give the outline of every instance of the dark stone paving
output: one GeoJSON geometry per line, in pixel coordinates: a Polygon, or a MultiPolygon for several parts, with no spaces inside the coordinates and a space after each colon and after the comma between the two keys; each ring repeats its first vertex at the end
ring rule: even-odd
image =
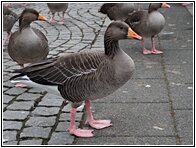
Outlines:
{"type": "MultiPolygon", "coordinates": [[[[166,19],[166,24],[164,29],[155,39],[157,49],[163,49],[164,55],[143,55],[141,52],[141,42],[133,40],[120,41],[120,45],[133,59],[136,66],[136,70],[131,80],[116,92],[109,96],[100,100],[96,100],[92,102],[92,108],[95,119],[111,119],[114,126],[101,130],[94,130],[94,138],[78,138],[69,134],[66,130],[69,126],[69,112],[70,106],[59,94],[55,94],[42,88],[42,89],[35,87],[17,88],[8,80],[13,75],[11,71],[20,67],[11,60],[6,50],[3,53],[3,145],[192,145],[193,143],[193,31],[192,4],[186,7],[173,3],[170,9],[159,9],[166,19]]],[[[73,53],[89,49],[94,50],[104,50],[103,39],[106,28],[110,22],[108,18],[97,11],[103,3],[70,3],[65,17],[65,21],[64,25],[59,25],[55,23],[61,18],[56,14],[55,22],[51,24],[47,22],[35,22],[31,25],[41,30],[47,37],[49,41],[50,51],[48,57],[54,57],[73,53]]],[[[77,109],[76,126],[87,129],[91,129],[89,126],[84,124],[86,116],[83,111],[84,105],[77,109]]],[[[46,3],[31,3],[27,6],[34,8],[49,19],[51,14],[48,14],[48,9],[46,3]]],[[[19,14],[24,8],[14,2],[9,8],[19,14]]],[[[151,44],[149,39],[145,39],[146,48],[150,48],[151,44]]],[[[13,33],[18,27],[18,21],[13,28],[13,33]]],[[[147,9],[147,4],[141,4],[143,9],[147,9]]],[[[3,32],[4,39],[7,34],[3,32]]]]}

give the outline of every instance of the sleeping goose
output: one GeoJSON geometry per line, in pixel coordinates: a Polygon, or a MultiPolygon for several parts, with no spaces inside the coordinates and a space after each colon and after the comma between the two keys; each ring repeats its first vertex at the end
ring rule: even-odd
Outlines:
{"type": "Polygon", "coordinates": [[[36,20],[40,20],[44,21],[48,19],[45,18],[35,10],[30,8],[25,8],[21,14],[20,18],[19,19],[19,30],[15,32],[11,35],[10,40],[8,46],[8,53],[12,59],[18,63],[21,67],[22,69],[24,66],[24,64],[36,62],[40,61],[44,59],[45,59],[48,54],[49,50],[48,41],[44,34],[39,30],[34,28],[32,28],[30,26],[31,22],[35,21],[36,20]]]}
{"type": "Polygon", "coordinates": [[[58,24],[63,24],[64,22],[64,14],[68,7],[68,3],[47,3],[48,8],[49,8],[52,13],[52,18],[51,16],[50,22],[53,22],[54,20],[54,16],[56,12],[61,12],[62,10],[62,19],[59,23],[58,21],[58,24]]]}
{"type": "Polygon", "coordinates": [[[9,9],[4,5],[3,6],[3,31],[6,31],[8,35],[4,41],[3,42],[3,46],[5,45],[7,40],[9,40],[9,39],[11,35],[11,30],[13,26],[18,19],[18,15],[9,9]]]}
{"type": "Polygon", "coordinates": [[[99,12],[100,12],[104,14],[108,14],[106,15],[108,16],[110,20],[118,20],[125,21],[127,18],[129,13],[132,13],[134,10],[134,4],[132,3],[107,3],[103,4],[100,8],[99,12]]]}
{"type": "Polygon", "coordinates": [[[149,5],[149,9],[148,12],[144,11],[138,11],[131,14],[125,22],[128,23],[131,28],[138,34],[143,37],[151,37],[152,45],[152,46],[151,50],[147,50],[144,46],[144,41],[142,38],[142,42],[143,54],[160,54],[164,52],[155,49],[154,40],[154,36],[161,32],[165,24],[165,19],[163,15],[156,10],[159,8],[163,8],[163,7],[167,8],[171,7],[167,4],[165,3],[152,3],[149,5]]]}
{"type": "Polygon", "coordinates": [[[113,21],[108,27],[105,33],[104,39],[104,43],[105,51],[91,51],[79,52],[69,55],[45,60],[41,62],[32,64],[22,69],[14,71],[14,73],[21,73],[11,78],[11,83],[19,82],[21,77],[26,75],[28,77],[24,77],[20,80],[27,84],[34,82],[40,84],[39,86],[43,88],[47,85],[58,87],[58,89],[63,98],[71,102],[70,117],[70,125],[67,131],[71,132],[69,133],[80,137],[93,137],[92,130],[76,129],[75,120],[76,112],[76,108],[81,105],[83,101],[85,102],[87,117],[86,123],[92,127],[96,129],[100,129],[108,127],[112,125],[110,120],[94,120],[92,114],[90,107],[90,100],[100,99],[114,92],[128,81],[131,77],[135,69],[134,62],[124,51],[120,49],[118,41],[122,39],[133,39],[133,38],[141,40],[141,37],[131,30],[127,24],[123,22],[119,21],[113,21]]]}

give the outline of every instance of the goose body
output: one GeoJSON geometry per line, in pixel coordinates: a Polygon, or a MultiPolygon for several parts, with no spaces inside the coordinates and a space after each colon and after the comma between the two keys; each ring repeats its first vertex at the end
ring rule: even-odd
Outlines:
{"type": "Polygon", "coordinates": [[[3,6],[3,31],[6,31],[8,35],[4,41],[3,40],[3,45],[5,45],[6,41],[10,38],[11,34],[11,30],[13,27],[15,23],[18,19],[18,15],[9,9],[4,5],[3,6]]]}
{"type": "Polygon", "coordinates": [[[160,54],[164,52],[160,51],[159,51],[155,49],[154,42],[154,36],[161,32],[161,31],[164,27],[165,23],[165,19],[163,15],[159,12],[157,10],[158,8],[167,7],[167,8],[170,7],[170,6],[164,3],[153,3],[149,5],[149,9],[147,13],[147,11],[138,11],[131,14],[125,22],[129,24],[132,29],[141,36],[144,37],[151,37],[152,43],[152,49],[150,50],[146,50],[144,46],[144,42],[142,39],[142,43],[143,53],[145,54],[149,54],[153,53],[156,54],[160,54]]]}
{"type": "Polygon", "coordinates": [[[111,20],[118,20],[125,21],[127,18],[129,13],[132,13],[134,10],[134,4],[132,3],[106,3],[102,5],[99,11],[100,12],[104,14],[108,14],[107,15],[110,19],[111,20]]]}
{"type": "Polygon", "coordinates": [[[52,13],[52,18],[51,16],[50,22],[53,22],[54,20],[54,16],[56,12],[62,12],[62,19],[59,23],[58,21],[58,24],[63,24],[64,22],[64,14],[68,7],[68,3],[47,3],[48,8],[49,8],[52,13]]]}
{"type": "Polygon", "coordinates": [[[11,35],[10,41],[8,45],[8,52],[11,58],[15,61],[22,67],[25,65],[23,64],[38,62],[44,59],[45,59],[48,54],[49,50],[48,41],[44,34],[39,30],[34,28],[31,28],[30,24],[32,21],[39,20],[46,20],[44,17],[35,10],[33,9],[26,8],[22,13],[19,22],[19,30],[15,32],[11,35]]]}
{"type": "Polygon", "coordinates": [[[87,123],[94,128],[101,129],[107,127],[111,125],[110,120],[94,120],[92,114],[90,107],[90,100],[99,99],[108,95],[112,93],[122,86],[130,79],[133,74],[135,68],[133,60],[122,50],[119,47],[118,40],[130,38],[136,38],[141,40],[141,37],[139,36],[130,29],[126,23],[119,21],[115,21],[110,24],[107,29],[105,34],[104,43],[105,47],[105,51],[94,51],[74,53],[73,54],[52,59],[48,59],[38,63],[33,64],[22,69],[14,71],[21,74],[15,76],[11,78],[13,80],[21,76],[27,75],[31,81],[44,85],[48,85],[57,87],[60,93],[63,98],[70,101],[72,105],[70,112],[71,113],[70,126],[67,131],[71,132],[70,133],[80,137],[92,137],[92,130],[86,130],[76,129],[75,124],[75,119],[76,109],[84,100],[86,105],[87,119],[86,123],[87,123]]]}

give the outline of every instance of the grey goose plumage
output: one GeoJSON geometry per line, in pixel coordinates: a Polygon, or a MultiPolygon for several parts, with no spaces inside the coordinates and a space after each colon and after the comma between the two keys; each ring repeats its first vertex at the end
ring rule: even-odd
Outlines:
{"type": "Polygon", "coordinates": [[[129,13],[132,13],[134,10],[134,4],[132,3],[107,3],[103,4],[100,8],[99,12],[100,12],[104,14],[108,14],[106,15],[108,16],[110,20],[118,20],[125,21],[127,18],[129,13]]]}
{"type": "Polygon", "coordinates": [[[6,40],[5,38],[3,42],[3,46],[5,45],[7,40],[9,40],[9,39],[11,35],[11,31],[16,21],[18,20],[19,16],[15,13],[9,9],[4,5],[3,6],[3,31],[6,31],[8,35],[6,38],[6,40]]]}
{"type": "Polygon", "coordinates": [[[24,67],[24,64],[36,62],[40,61],[46,58],[48,54],[49,50],[48,41],[45,35],[39,30],[35,28],[31,28],[30,24],[34,21],[39,20],[46,21],[44,20],[48,20],[45,18],[34,9],[29,8],[25,8],[21,14],[20,18],[19,19],[19,30],[18,30],[11,35],[10,40],[8,46],[8,53],[12,59],[18,63],[21,67],[24,67]]]}
{"type": "Polygon", "coordinates": [[[165,19],[163,15],[157,11],[158,9],[163,7],[167,8],[171,7],[165,3],[151,3],[149,6],[148,11],[138,11],[131,14],[125,21],[136,33],[143,37],[151,37],[152,45],[152,46],[151,50],[147,50],[144,46],[144,41],[142,40],[143,55],[144,54],[152,54],[150,53],[156,54],[160,54],[164,52],[155,49],[154,40],[154,36],[161,32],[161,31],[164,27],[165,23],[165,19]]]}
{"type": "Polygon", "coordinates": [[[65,11],[66,11],[68,7],[68,3],[47,3],[48,8],[49,8],[52,13],[52,18],[51,16],[50,22],[53,22],[54,20],[54,16],[56,12],[62,12],[62,20],[57,23],[59,24],[63,24],[64,22],[64,17],[65,11]]]}
{"type": "Polygon", "coordinates": [[[54,85],[58,86],[58,89],[63,98],[70,101],[72,105],[70,112],[71,113],[70,126],[68,130],[70,133],[80,137],[92,137],[92,130],[86,130],[76,129],[75,124],[75,119],[76,109],[84,100],[86,105],[87,119],[86,123],[87,123],[94,128],[101,129],[107,127],[111,125],[110,120],[99,120],[97,121],[93,119],[92,114],[90,107],[90,100],[100,99],[114,92],[128,81],[131,77],[135,69],[134,62],[124,51],[120,49],[118,42],[120,39],[135,38],[141,40],[141,37],[132,31],[126,23],[119,21],[115,21],[110,24],[107,29],[105,33],[104,41],[105,51],[97,51],[81,52],[75,53],[65,56],[45,60],[41,62],[33,64],[24,68],[25,69],[16,70],[15,72],[20,74],[13,77],[10,79],[14,79],[21,76],[26,75],[30,78],[29,79],[37,83],[45,85],[54,85]]]}

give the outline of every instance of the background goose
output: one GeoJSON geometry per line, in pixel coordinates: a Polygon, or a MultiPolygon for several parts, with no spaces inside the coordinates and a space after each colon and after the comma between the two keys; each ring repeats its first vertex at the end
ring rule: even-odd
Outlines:
{"type": "MultiPolygon", "coordinates": [[[[127,24],[123,22],[119,21],[113,21],[108,27],[105,33],[104,41],[105,51],[100,51],[80,52],[65,56],[52,59],[48,59],[41,62],[33,64],[22,69],[14,71],[17,73],[22,73],[11,78],[13,81],[14,79],[18,82],[17,78],[26,75],[33,81],[40,84],[45,85],[50,85],[58,86],[58,89],[63,98],[70,101],[73,107],[70,110],[71,115],[70,118],[70,125],[67,131],[79,137],[93,137],[92,130],[88,130],[76,129],[75,122],[76,108],[81,105],[83,101],[85,101],[87,117],[86,123],[87,123],[92,127],[96,129],[100,129],[105,128],[112,125],[110,120],[94,120],[92,114],[90,107],[90,100],[99,99],[104,97],[114,92],[128,81],[131,77],[135,69],[134,62],[124,51],[119,48],[118,40],[130,38],[130,39],[135,38],[141,40],[141,37],[131,30],[127,24]]],[[[29,83],[28,78],[26,83],[29,83]]]]}
{"type": "Polygon", "coordinates": [[[144,45],[144,41],[142,38],[142,42],[143,54],[152,54],[150,53],[156,54],[160,54],[164,52],[155,49],[154,40],[154,36],[161,32],[165,24],[165,19],[163,15],[157,11],[158,8],[162,8],[163,7],[167,8],[171,7],[167,4],[165,3],[152,3],[149,6],[149,8],[148,12],[144,11],[138,11],[131,14],[125,22],[129,24],[132,29],[138,34],[143,37],[151,37],[152,45],[152,46],[151,50],[147,50],[144,45]]]}
{"type": "Polygon", "coordinates": [[[11,30],[13,26],[18,19],[18,15],[9,9],[5,6],[3,4],[3,31],[6,31],[8,35],[4,41],[3,42],[3,46],[5,45],[7,40],[9,40],[9,39],[11,35],[11,30]]]}
{"type": "Polygon", "coordinates": [[[100,12],[104,14],[108,14],[106,15],[108,16],[110,20],[118,20],[125,21],[127,18],[129,13],[132,13],[134,10],[134,4],[132,3],[107,3],[103,4],[100,8],[99,12],[100,12]]]}
{"type": "Polygon", "coordinates": [[[48,8],[49,8],[52,13],[52,18],[51,16],[50,22],[53,22],[54,20],[54,16],[56,12],[61,12],[62,10],[62,19],[59,23],[58,21],[58,24],[63,24],[64,22],[64,14],[68,7],[68,3],[47,3],[48,8]]]}
{"type": "Polygon", "coordinates": [[[12,59],[18,63],[21,67],[22,69],[24,66],[24,64],[29,63],[37,62],[42,60],[45,59],[48,54],[49,50],[48,41],[44,34],[40,31],[38,29],[32,28],[30,27],[30,23],[36,20],[44,20],[42,21],[48,20],[45,18],[35,10],[33,9],[27,8],[25,9],[24,9],[19,19],[19,30],[15,32],[11,35],[10,40],[8,46],[8,53],[12,59]]]}

